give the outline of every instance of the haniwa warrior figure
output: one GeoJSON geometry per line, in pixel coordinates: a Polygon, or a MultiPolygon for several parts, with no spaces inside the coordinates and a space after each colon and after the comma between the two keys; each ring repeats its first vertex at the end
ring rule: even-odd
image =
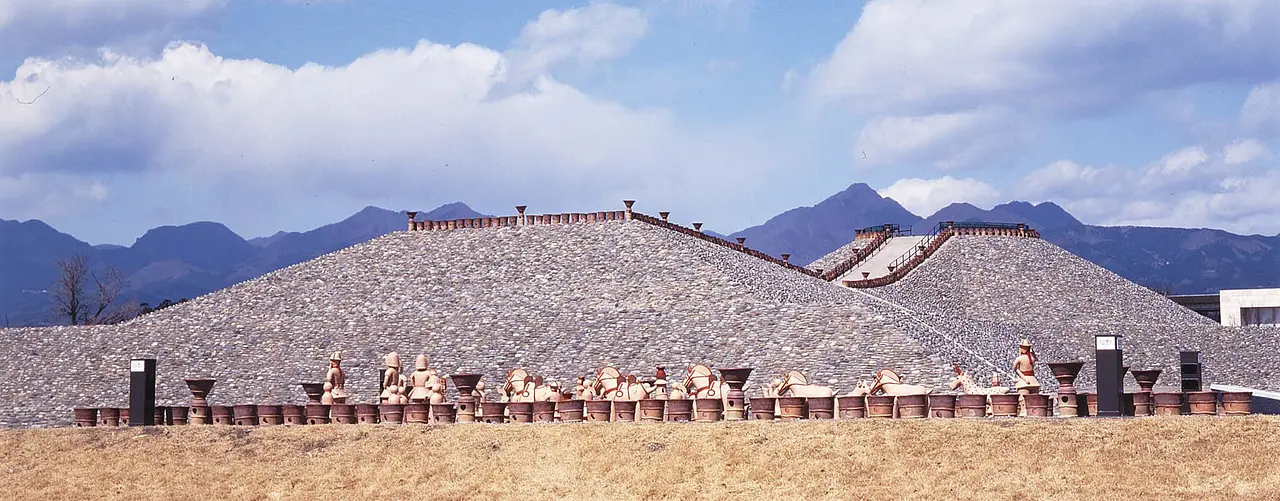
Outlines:
{"type": "Polygon", "coordinates": [[[1023,339],[1019,346],[1019,354],[1012,365],[1016,376],[1015,387],[1019,395],[1019,415],[1024,417],[1026,412],[1024,395],[1039,393],[1040,385],[1035,376],[1034,365],[1037,358],[1032,347],[1031,342],[1027,339],[1023,339]]]}
{"type": "Polygon", "coordinates": [[[324,392],[321,399],[321,404],[341,404],[346,403],[347,397],[345,390],[345,376],[340,366],[341,362],[341,352],[337,351],[332,354],[330,358],[330,367],[326,374],[324,382],[324,392]]]}

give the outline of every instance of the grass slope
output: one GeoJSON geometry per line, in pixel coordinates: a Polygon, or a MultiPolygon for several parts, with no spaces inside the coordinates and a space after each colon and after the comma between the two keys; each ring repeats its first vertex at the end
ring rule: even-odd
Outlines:
{"type": "Polygon", "coordinates": [[[169,499],[174,498],[267,499],[373,498],[378,499],[729,499],[746,495],[763,499],[1121,499],[1280,499],[1280,418],[1253,416],[1245,418],[1151,418],[1120,420],[952,420],[694,424],[370,426],[274,427],[270,428],[184,427],[141,429],[33,429],[0,431],[0,468],[6,483],[5,497],[28,499],[169,499]]]}

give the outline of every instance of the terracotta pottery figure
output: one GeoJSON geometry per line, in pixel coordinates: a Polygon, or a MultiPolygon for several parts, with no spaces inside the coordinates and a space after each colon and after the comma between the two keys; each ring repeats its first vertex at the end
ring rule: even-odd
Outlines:
{"type": "Polygon", "coordinates": [[[335,404],[341,404],[346,402],[348,396],[345,391],[345,376],[340,366],[341,362],[341,352],[337,351],[332,354],[330,358],[330,367],[326,374],[324,382],[324,392],[321,399],[321,403],[326,405],[335,404]]]}
{"type": "Polygon", "coordinates": [[[408,379],[408,383],[411,389],[408,395],[408,401],[411,403],[431,403],[432,387],[433,380],[436,376],[434,371],[429,369],[427,355],[421,354],[416,357],[415,364],[415,369],[410,375],[408,379]]]}
{"type": "Polygon", "coordinates": [[[511,402],[539,402],[558,401],[560,397],[558,384],[546,384],[541,376],[533,376],[523,369],[514,369],[509,371],[500,392],[503,400],[511,402]]]}
{"type": "Polygon", "coordinates": [[[476,383],[471,396],[475,397],[476,401],[481,403],[486,402],[485,389],[485,385],[483,381],[476,383]]]}
{"type": "Polygon", "coordinates": [[[1024,399],[1020,396],[1039,392],[1041,386],[1035,376],[1034,365],[1036,358],[1031,342],[1027,339],[1023,339],[1019,346],[1019,356],[1014,360],[1013,367],[1016,376],[1015,387],[1020,395],[1019,402],[1019,416],[1025,416],[1026,411],[1024,399]]]}
{"type": "Polygon", "coordinates": [[[380,402],[393,405],[407,403],[400,400],[402,395],[401,388],[402,378],[400,375],[400,369],[401,365],[398,353],[392,352],[384,357],[386,369],[383,375],[383,389],[380,395],[380,402]]]}
{"type": "Polygon", "coordinates": [[[578,376],[576,379],[576,384],[574,392],[574,400],[587,400],[589,397],[589,391],[585,381],[585,376],[578,376]]]}
{"type": "Polygon", "coordinates": [[[623,377],[618,369],[611,367],[600,368],[593,384],[588,391],[605,400],[614,400],[635,401],[648,399],[651,389],[638,381],[634,375],[623,377]]]}
{"type": "Polygon", "coordinates": [[[806,375],[798,371],[792,370],[782,374],[780,378],[775,379],[771,389],[766,392],[766,396],[787,397],[833,397],[837,392],[828,386],[811,384],[806,375]]]}

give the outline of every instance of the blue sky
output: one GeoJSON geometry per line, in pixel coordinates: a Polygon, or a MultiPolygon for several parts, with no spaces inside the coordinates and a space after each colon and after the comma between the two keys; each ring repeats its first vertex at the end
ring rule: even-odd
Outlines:
{"type": "Polygon", "coordinates": [[[923,216],[955,200],[986,207],[1011,200],[1056,201],[1088,223],[1222,228],[1241,233],[1280,234],[1280,57],[1280,1],[1154,2],[971,0],[958,1],[778,2],[731,0],[643,0],[636,2],[449,2],[358,0],[0,0],[0,218],[38,218],[89,242],[127,244],[151,226],[220,220],[245,237],[310,228],[338,220],[368,205],[425,210],[454,200],[500,215],[523,203],[540,212],[600,210],[634,197],[643,211],[670,210],[679,222],[699,220],[722,233],[754,225],[788,208],[815,203],[855,182],[865,182],[923,216]]]}

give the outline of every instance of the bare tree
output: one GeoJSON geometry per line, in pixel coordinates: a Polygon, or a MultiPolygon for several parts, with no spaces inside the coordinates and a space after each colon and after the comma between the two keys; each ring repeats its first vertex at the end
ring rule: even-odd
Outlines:
{"type": "Polygon", "coordinates": [[[132,313],[129,308],[114,306],[121,292],[127,284],[123,274],[114,267],[108,267],[102,270],[94,270],[90,268],[86,254],[79,254],[70,258],[58,260],[59,277],[56,283],[54,293],[54,312],[58,317],[67,319],[71,325],[84,325],[114,323],[124,320],[132,313]]]}

